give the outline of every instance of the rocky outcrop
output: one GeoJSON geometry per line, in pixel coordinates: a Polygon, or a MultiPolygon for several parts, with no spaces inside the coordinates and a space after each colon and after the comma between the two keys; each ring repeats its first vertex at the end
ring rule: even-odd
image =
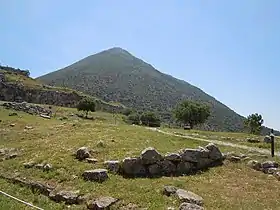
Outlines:
{"type": "MultiPolygon", "coordinates": [[[[213,144],[209,144],[204,148],[201,147],[197,149],[186,149],[182,150],[177,153],[168,153],[165,155],[161,155],[155,148],[149,147],[145,149],[141,152],[140,157],[128,157],[122,160],[119,167],[117,171],[124,176],[131,177],[150,177],[165,176],[186,175],[218,165],[222,164],[224,159],[223,155],[218,148],[218,147],[213,144]]],[[[116,163],[113,160],[112,163],[116,163]]],[[[113,171],[116,172],[116,170],[113,171]]]]}
{"type": "MultiPolygon", "coordinates": [[[[39,83],[37,86],[31,87],[26,86],[22,84],[12,83],[5,81],[5,75],[1,72],[0,79],[0,101],[23,102],[38,104],[44,104],[60,106],[69,107],[76,107],[79,101],[88,96],[80,94],[73,90],[64,90],[63,88],[59,88],[43,85],[39,83]]],[[[97,106],[96,108],[103,111],[110,112],[121,112],[124,108],[121,106],[113,105],[109,104],[97,99],[96,102],[97,106]]]]}
{"type": "Polygon", "coordinates": [[[36,105],[32,105],[25,102],[20,103],[10,102],[6,102],[8,103],[3,103],[3,107],[7,108],[8,109],[13,109],[13,110],[26,112],[26,113],[34,115],[47,116],[51,116],[52,112],[50,109],[46,109],[40,106],[36,105]]]}

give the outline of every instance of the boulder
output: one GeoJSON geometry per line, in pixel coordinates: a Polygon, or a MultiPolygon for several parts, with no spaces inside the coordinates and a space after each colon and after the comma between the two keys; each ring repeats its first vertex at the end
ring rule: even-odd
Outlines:
{"type": "Polygon", "coordinates": [[[208,158],[209,154],[209,151],[201,148],[199,149],[187,149],[180,151],[180,153],[182,161],[185,161],[195,163],[200,162],[198,161],[202,158],[208,158]]]}
{"type": "Polygon", "coordinates": [[[118,199],[111,197],[101,197],[95,200],[89,201],[87,205],[88,209],[93,210],[101,210],[110,209],[110,207],[118,201],[118,199]]]}
{"type": "Polygon", "coordinates": [[[79,191],[74,192],[72,191],[62,191],[56,192],[52,191],[51,193],[50,191],[49,198],[52,200],[56,202],[65,202],[65,204],[80,204],[84,201],[83,197],[79,195],[79,191]]]}
{"type": "Polygon", "coordinates": [[[52,165],[48,163],[49,164],[45,164],[43,167],[43,170],[46,171],[48,171],[52,169],[52,165]]]}
{"type": "Polygon", "coordinates": [[[209,150],[209,158],[215,161],[222,160],[223,160],[223,156],[221,152],[218,147],[214,144],[213,143],[209,143],[206,147],[207,150],[209,150]]]}
{"type": "Polygon", "coordinates": [[[145,165],[153,164],[163,159],[162,155],[155,149],[153,147],[149,147],[145,149],[144,149],[141,154],[142,163],[145,165]]]}
{"type": "Polygon", "coordinates": [[[164,186],[163,191],[163,195],[169,196],[175,194],[177,190],[178,189],[174,186],[164,186]]]}
{"type": "Polygon", "coordinates": [[[273,161],[266,161],[262,163],[261,166],[263,169],[274,168],[278,168],[279,164],[277,162],[273,161]]]}
{"type": "Polygon", "coordinates": [[[107,170],[105,169],[93,169],[95,170],[90,170],[84,171],[84,173],[82,175],[84,179],[84,180],[89,181],[103,182],[109,178],[107,172],[107,170]]]}
{"type": "Polygon", "coordinates": [[[146,173],[146,168],[143,166],[142,161],[140,158],[125,158],[122,162],[122,167],[123,173],[129,176],[144,176],[148,173],[146,173]]]}
{"type": "Polygon", "coordinates": [[[177,169],[176,165],[172,162],[168,160],[164,159],[164,160],[158,162],[158,166],[159,165],[161,169],[161,173],[164,175],[168,175],[175,174],[177,170],[177,169]]]}
{"type": "Polygon", "coordinates": [[[81,161],[82,160],[83,160],[90,157],[90,152],[88,148],[86,147],[83,147],[79,148],[76,152],[76,158],[81,161]]]}
{"type": "Polygon", "coordinates": [[[180,162],[181,160],[181,156],[177,153],[167,153],[164,157],[164,159],[169,161],[176,162],[180,162]]]}
{"type": "Polygon", "coordinates": [[[199,206],[203,205],[203,198],[200,196],[192,192],[181,189],[178,189],[176,192],[177,197],[178,197],[181,202],[185,202],[194,204],[201,205],[199,206]]]}
{"type": "Polygon", "coordinates": [[[187,162],[180,162],[177,166],[177,173],[182,174],[187,174],[191,173],[194,167],[193,163],[187,162]]]}
{"type": "Polygon", "coordinates": [[[119,172],[121,167],[120,168],[120,163],[119,161],[115,161],[111,160],[112,161],[106,161],[105,160],[104,165],[108,170],[109,171],[113,173],[117,173],[119,172]]]}
{"type": "Polygon", "coordinates": [[[179,206],[179,210],[204,210],[204,209],[203,207],[196,204],[184,202],[185,203],[183,203],[179,206]]]}
{"type": "Polygon", "coordinates": [[[160,165],[156,164],[151,164],[153,165],[149,165],[148,168],[149,175],[153,177],[162,175],[162,171],[160,165]]]}

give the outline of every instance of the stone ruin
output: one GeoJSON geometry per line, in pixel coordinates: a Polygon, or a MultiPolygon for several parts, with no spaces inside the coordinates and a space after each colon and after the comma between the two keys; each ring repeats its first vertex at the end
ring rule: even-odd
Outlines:
{"type": "Polygon", "coordinates": [[[36,105],[32,105],[25,102],[20,103],[12,102],[6,102],[8,103],[3,103],[3,107],[5,107],[7,109],[12,109],[18,111],[22,111],[32,115],[49,116],[51,116],[52,112],[50,109],[46,109],[40,106],[36,105]]]}
{"type": "MultiPolygon", "coordinates": [[[[207,169],[211,167],[223,164],[224,156],[216,145],[209,143],[205,148],[201,147],[197,149],[185,149],[181,150],[177,153],[168,153],[164,155],[160,154],[155,148],[149,147],[142,151],[139,157],[127,157],[121,161],[115,160],[105,161],[104,164],[105,169],[101,169],[89,170],[85,171],[83,175],[84,179],[91,181],[97,181],[101,180],[104,181],[109,177],[104,175],[107,170],[112,173],[117,174],[123,175],[125,177],[149,177],[172,176],[176,176],[193,174],[207,169]],[[93,177],[92,179],[88,177],[93,177]]],[[[80,160],[82,156],[85,159],[90,157],[89,150],[87,147],[83,147],[78,149],[76,158],[80,160]],[[85,155],[82,154],[84,150],[85,155]]]]}

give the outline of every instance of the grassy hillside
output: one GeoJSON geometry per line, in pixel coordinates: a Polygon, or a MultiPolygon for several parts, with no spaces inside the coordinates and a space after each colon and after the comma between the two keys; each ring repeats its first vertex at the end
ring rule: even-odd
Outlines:
{"type": "Polygon", "coordinates": [[[208,103],[211,107],[212,114],[210,118],[203,128],[207,130],[232,131],[243,131],[243,117],[239,115],[213,97],[207,94],[200,89],[186,82],[160,72],[147,63],[135,57],[128,52],[120,48],[113,48],[83,59],[67,67],[37,78],[46,84],[67,87],[92,95],[95,95],[107,101],[118,101],[127,106],[143,110],[142,109],[156,111],[161,115],[163,119],[171,120],[171,111],[177,102],[184,99],[191,99],[208,103]]]}
{"type": "MultiPolygon", "coordinates": [[[[161,192],[164,185],[172,185],[189,190],[203,197],[205,209],[278,209],[280,204],[277,196],[280,192],[279,182],[265,174],[250,169],[243,163],[227,163],[223,166],[216,167],[197,175],[176,177],[166,177],[151,179],[146,178],[126,179],[119,175],[109,174],[110,179],[103,183],[86,182],[80,177],[83,170],[103,167],[102,161],[115,159],[120,160],[128,156],[137,156],[145,147],[152,146],[162,153],[177,151],[185,147],[194,148],[205,145],[205,143],[184,138],[168,136],[136,126],[130,126],[123,123],[119,115],[116,121],[110,114],[99,112],[94,113],[95,120],[84,120],[71,115],[77,110],[68,108],[61,108],[54,119],[49,120],[19,112],[17,116],[9,116],[10,111],[4,109],[0,107],[0,125],[1,147],[23,149],[22,155],[16,158],[0,162],[0,174],[18,174],[29,179],[42,181],[56,185],[59,189],[78,190],[94,198],[100,196],[111,196],[121,199],[112,209],[118,209],[122,206],[132,203],[150,210],[165,209],[172,207],[178,208],[178,200],[174,197],[163,196],[161,192]],[[95,164],[77,161],[72,155],[78,148],[85,145],[95,150],[94,157],[99,161],[95,164]],[[23,167],[23,163],[32,160],[38,162],[45,161],[53,165],[54,171],[44,172],[35,168],[27,169],[23,167]],[[62,116],[68,117],[65,121],[57,120],[62,116]],[[33,127],[25,130],[26,126],[33,127]],[[103,144],[99,144],[101,140],[103,144]]],[[[69,206],[53,202],[45,196],[32,192],[27,188],[0,179],[1,190],[45,209],[84,209],[84,206],[76,205],[69,206]]],[[[4,196],[0,195],[0,209],[25,209],[24,205],[4,196]]],[[[224,152],[233,151],[233,148],[225,147],[218,147],[224,152]]],[[[244,151],[235,149],[236,152],[247,153],[244,151]]],[[[246,134],[238,134],[245,138],[246,134]]]]}

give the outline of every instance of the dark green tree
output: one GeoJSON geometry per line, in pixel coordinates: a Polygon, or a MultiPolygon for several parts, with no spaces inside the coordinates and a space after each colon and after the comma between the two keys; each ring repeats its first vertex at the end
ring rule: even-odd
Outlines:
{"type": "Polygon", "coordinates": [[[78,103],[77,108],[78,111],[84,111],[86,113],[86,117],[88,116],[88,112],[91,111],[91,112],[95,112],[96,104],[94,100],[89,98],[85,98],[83,99],[78,103]]]}
{"type": "Polygon", "coordinates": [[[158,116],[153,112],[145,112],[141,114],[140,119],[142,123],[142,125],[143,125],[151,127],[160,127],[160,120],[158,116]]]}
{"type": "Polygon", "coordinates": [[[138,125],[140,124],[140,115],[137,113],[130,113],[132,114],[128,115],[127,120],[129,124],[133,124],[138,125]]]}
{"type": "Polygon", "coordinates": [[[190,127],[192,129],[195,125],[200,124],[205,122],[210,115],[210,107],[207,105],[203,103],[196,102],[189,100],[185,100],[178,104],[177,105],[174,110],[173,109],[175,119],[185,124],[186,125],[187,123],[190,127]]]}
{"type": "Polygon", "coordinates": [[[256,134],[259,135],[261,131],[262,125],[264,123],[264,119],[263,121],[262,115],[261,115],[257,113],[253,114],[252,114],[247,117],[244,121],[245,126],[250,130],[248,131],[252,134],[256,134]]]}
{"type": "Polygon", "coordinates": [[[136,111],[130,108],[127,108],[123,110],[122,113],[123,115],[128,116],[136,111]]]}

